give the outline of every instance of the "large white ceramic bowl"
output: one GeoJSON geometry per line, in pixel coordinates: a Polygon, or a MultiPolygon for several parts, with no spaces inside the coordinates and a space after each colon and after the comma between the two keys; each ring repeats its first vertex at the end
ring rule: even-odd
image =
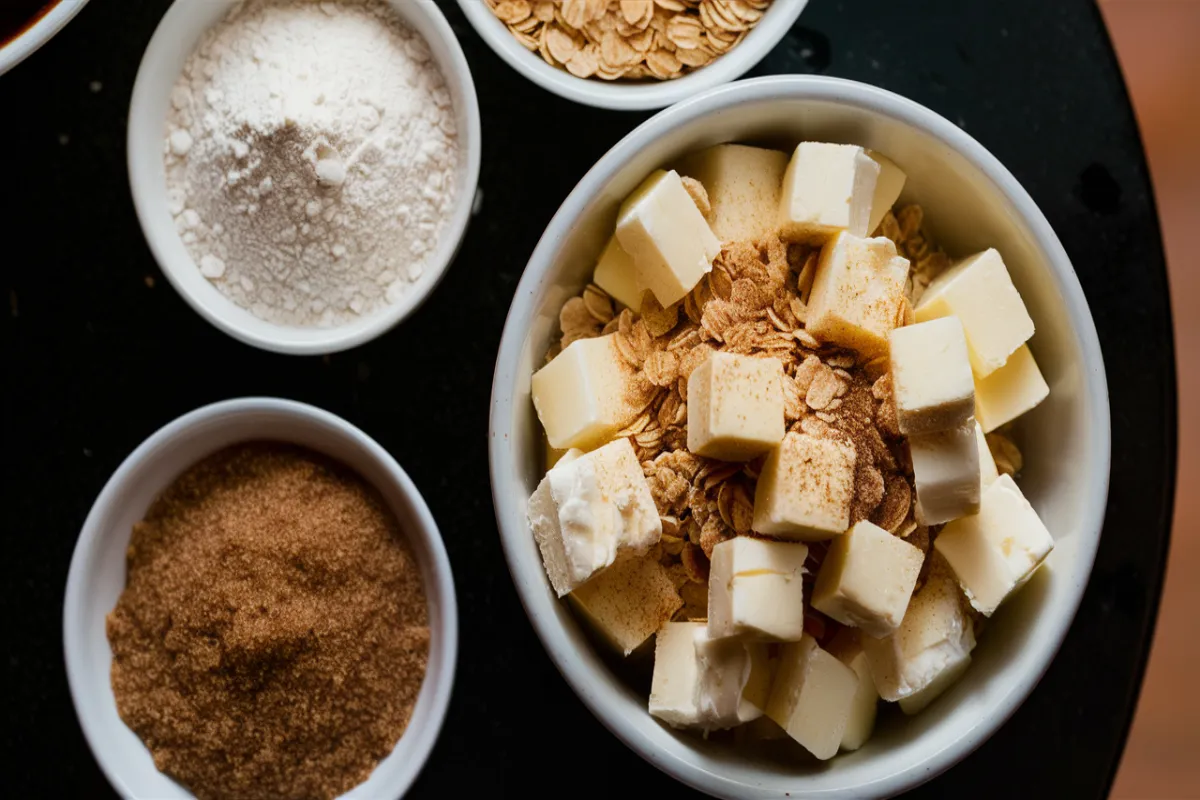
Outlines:
{"type": "Polygon", "coordinates": [[[460,149],[456,207],[451,217],[445,221],[436,250],[429,256],[423,274],[396,303],[347,324],[329,328],[309,328],[281,325],[261,320],[222,294],[198,269],[176,230],[169,209],[162,147],[171,90],[203,33],[223,18],[238,0],[176,0],[160,23],[144,54],[134,87],[128,124],[127,153],[130,182],[137,216],[154,257],[168,280],[194,310],[222,331],[246,343],[267,350],[298,355],[331,353],[354,347],[383,334],[412,313],[436,287],[455,256],[465,234],[477,188],[482,148],[480,115],[474,86],[467,62],[453,30],[432,0],[387,0],[407,25],[424,37],[444,77],[454,105],[460,149]]]}
{"type": "Polygon", "coordinates": [[[126,551],[133,525],[142,518],[153,500],[184,470],[221,448],[248,440],[278,440],[307,447],[347,464],[378,490],[407,535],[419,564],[426,594],[431,641],[426,675],[410,723],[392,753],[380,763],[367,781],[343,796],[363,800],[401,796],[417,777],[438,736],[448,706],[456,664],[458,629],[454,584],[448,557],[435,521],[411,479],[387,452],[359,429],[335,415],[302,403],[268,398],[244,398],[208,405],[178,418],[149,437],[120,466],[98,496],[84,524],[71,562],[64,604],[64,647],[69,686],[82,729],[97,761],[114,788],[123,798],[166,800],[189,798],[193,795],[156,769],[150,752],[119,717],[110,681],[112,655],[106,633],[106,615],[113,609],[125,585],[126,551]]]}
{"type": "Polygon", "coordinates": [[[86,4],[88,0],[59,0],[56,5],[38,20],[0,48],[0,75],[4,74],[33,53],[60,31],[86,4]]]}
{"type": "Polygon", "coordinates": [[[458,0],[464,14],[484,41],[509,65],[526,78],[545,89],[569,100],[596,107],[628,111],[663,108],[717,86],[735,80],[757,64],[787,33],[809,0],[774,0],[767,13],[736,47],[704,67],[677,79],[666,81],[608,81],[578,78],[565,70],[547,64],[539,54],[526,49],[488,7],[484,0],[458,0]]]}
{"type": "Polygon", "coordinates": [[[931,778],[971,752],[1002,725],[1035,686],[1055,655],[1080,602],[1099,541],[1107,492],[1110,455],[1109,411],[1104,371],[1095,328],[1073,267],[1043,215],[1005,167],[956,125],[912,101],[864,84],[819,77],[772,77],[726,85],[663,111],[632,132],[601,159],[563,203],[534,252],[519,285],[505,326],[493,386],[490,460],[495,505],[504,548],[517,589],[535,629],[562,674],[604,725],[650,762],[693,787],[723,797],[776,798],[786,797],[857,798],[895,794],[931,778]],[[525,519],[525,502],[542,475],[543,448],[530,394],[530,375],[543,359],[562,301],[584,285],[614,224],[618,204],[651,171],[697,149],[727,141],[788,145],[802,139],[854,143],[875,149],[893,158],[909,175],[902,201],[920,201],[933,234],[953,256],[992,246],[1001,252],[1038,328],[1030,344],[1052,390],[1048,400],[1021,420],[1016,432],[1026,460],[1021,485],[1057,542],[1046,567],[998,613],[982,636],[969,672],[945,695],[915,718],[883,713],[875,736],[860,750],[823,763],[781,763],[748,756],[665,727],[646,713],[646,697],[620,681],[585,637],[581,624],[551,590],[525,519]]]}

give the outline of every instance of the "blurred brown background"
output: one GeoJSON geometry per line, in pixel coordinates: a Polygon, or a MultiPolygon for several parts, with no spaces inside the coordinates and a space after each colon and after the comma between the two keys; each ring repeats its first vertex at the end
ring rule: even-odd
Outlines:
{"type": "Polygon", "coordinates": [[[1132,732],[1112,795],[1122,800],[1144,800],[1200,797],[1200,696],[1190,682],[1200,658],[1200,629],[1195,620],[1200,610],[1200,496],[1200,383],[1200,317],[1195,306],[1200,299],[1200,247],[1193,233],[1200,217],[1200,0],[1099,0],[1119,57],[1138,118],[1151,170],[1167,254],[1176,338],[1180,419],[1179,467],[1174,524],[1167,578],[1152,654],[1132,732]]]}

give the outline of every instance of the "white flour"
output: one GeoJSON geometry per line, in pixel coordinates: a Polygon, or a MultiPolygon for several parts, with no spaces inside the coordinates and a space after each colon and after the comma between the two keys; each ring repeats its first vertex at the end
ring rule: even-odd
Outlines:
{"type": "Polygon", "coordinates": [[[204,37],[173,90],[165,147],[168,193],[177,228],[200,271],[231,299],[266,321],[303,326],[334,326],[375,311],[401,297],[422,272],[455,203],[458,148],[453,107],[442,76],[421,36],[405,26],[382,0],[248,0],[204,37]]]}

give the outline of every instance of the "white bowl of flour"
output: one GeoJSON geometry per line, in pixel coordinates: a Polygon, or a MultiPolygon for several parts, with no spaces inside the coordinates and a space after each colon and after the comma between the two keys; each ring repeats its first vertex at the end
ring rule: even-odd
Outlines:
{"type": "Polygon", "coordinates": [[[177,1],[165,15],[145,53],[134,88],[128,130],[128,158],[133,198],[144,234],[165,276],[195,310],[227,334],[262,349],[293,354],[320,354],[349,349],[382,334],[410,314],[435,287],[455,255],[467,227],[478,179],[481,148],[479,110],[467,62],[447,21],[431,0],[260,0],[177,1]]]}

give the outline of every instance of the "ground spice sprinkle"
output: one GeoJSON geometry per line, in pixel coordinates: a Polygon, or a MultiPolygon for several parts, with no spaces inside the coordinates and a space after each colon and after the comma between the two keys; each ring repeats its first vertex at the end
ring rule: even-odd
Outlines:
{"type": "Polygon", "coordinates": [[[135,527],[129,548],[127,586],[107,622],[113,654],[112,683],[120,715],[152,751],[157,767],[203,798],[334,798],[362,782],[391,750],[407,726],[424,677],[429,647],[426,603],[415,558],[396,521],[375,490],[345,466],[297,446],[252,442],[223,450],[187,470],[154,503],[135,527]]]}

